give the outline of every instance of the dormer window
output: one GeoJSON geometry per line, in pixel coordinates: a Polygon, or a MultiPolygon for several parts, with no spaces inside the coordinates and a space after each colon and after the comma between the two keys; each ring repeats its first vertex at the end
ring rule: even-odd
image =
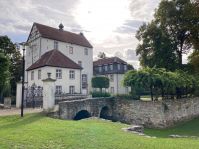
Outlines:
{"type": "Polygon", "coordinates": [[[124,65],[124,70],[127,70],[127,65],[124,65]]]}
{"type": "Polygon", "coordinates": [[[54,49],[57,49],[58,51],[58,41],[54,41],[54,49]]]}
{"type": "Polygon", "coordinates": [[[113,71],[113,65],[112,64],[109,66],[111,71],[112,69],[113,71]]]}
{"type": "Polygon", "coordinates": [[[107,71],[108,70],[108,66],[106,64],[105,66],[105,71],[107,71]]]}
{"type": "Polygon", "coordinates": [[[102,67],[100,65],[99,67],[99,72],[101,72],[102,71],[102,67]]]}
{"type": "Polygon", "coordinates": [[[73,47],[69,47],[69,53],[72,54],[73,54],[73,47]]]}
{"type": "Polygon", "coordinates": [[[118,70],[120,70],[120,66],[122,65],[118,64],[117,63],[118,70]]]}

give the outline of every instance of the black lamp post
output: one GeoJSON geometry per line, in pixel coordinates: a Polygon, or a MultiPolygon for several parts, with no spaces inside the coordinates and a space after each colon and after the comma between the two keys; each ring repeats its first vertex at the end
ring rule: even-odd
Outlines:
{"type": "Polygon", "coordinates": [[[24,105],[24,80],[25,66],[25,57],[24,59],[25,55],[25,43],[22,44],[23,48],[23,53],[22,66],[23,64],[22,71],[23,71],[22,74],[22,94],[21,107],[21,117],[23,117],[24,113],[23,115],[24,105]]]}

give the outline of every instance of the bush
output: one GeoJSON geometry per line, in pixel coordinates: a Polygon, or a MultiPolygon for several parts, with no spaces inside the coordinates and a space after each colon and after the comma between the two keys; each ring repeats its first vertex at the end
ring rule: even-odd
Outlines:
{"type": "Polygon", "coordinates": [[[110,97],[111,96],[110,93],[102,92],[103,93],[99,92],[95,91],[96,92],[92,92],[92,97],[110,97]]]}
{"type": "Polygon", "coordinates": [[[117,94],[115,97],[119,99],[123,99],[132,100],[140,100],[140,97],[136,95],[126,94],[117,94]]]}
{"type": "Polygon", "coordinates": [[[107,77],[99,76],[97,77],[93,77],[92,80],[92,87],[95,88],[100,88],[101,93],[102,92],[102,88],[109,88],[109,79],[107,77]]]}

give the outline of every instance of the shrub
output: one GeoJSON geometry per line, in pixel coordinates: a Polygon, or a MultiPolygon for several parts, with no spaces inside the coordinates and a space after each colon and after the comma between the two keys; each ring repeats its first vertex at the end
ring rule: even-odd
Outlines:
{"type": "Polygon", "coordinates": [[[106,77],[101,76],[97,77],[93,77],[92,80],[92,87],[95,88],[100,88],[101,94],[102,92],[102,88],[109,88],[109,79],[106,77]]]}
{"type": "Polygon", "coordinates": [[[96,92],[92,92],[92,97],[110,97],[111,96],[110,93],[103,92],[99,92],[95,91],[96,92]]]}
{"type": "Polygon", "coordinates": [[[117,94],[115,97],[119,99],[123,99],[132,100],[140,100],[140,97],[136,95],[126,94],[117,94]]]}

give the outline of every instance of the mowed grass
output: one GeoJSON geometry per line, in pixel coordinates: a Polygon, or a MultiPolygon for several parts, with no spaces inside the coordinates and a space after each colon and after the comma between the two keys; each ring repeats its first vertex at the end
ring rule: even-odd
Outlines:
{"type": "MultiPolygon", "coordinates": [[[[52,149],[59,149],[63,148],[72,149],[199,149],[199,139],[183,138],[184,139],[161,138],[148,138],[134,134],[125,132],[120,129],[124,127],[128,127],[128,125],[106,121],[90,119],[90,120],[73,121],[65,120],[53,119],[45,116],[41,114],[29,114],[22,118],[18,116],[12,116],[0,117],[0,149],[12,148],[22,148],[27,149],[32,148],[36,149],[39,148],[43,149],[47,148],[52,149]]],[[[152,134],[151,131],[153,130],[146,130],[147,133],[152,134]]],[[[159,134],[159,132],[154,130],[155,134],[159,134]]],[[[198,134],[199,127],[197,131],[198,134]]]]}
{"type": "Polygon", "coordinates": [[[175,126],[176,127],[161,130],[147,129],[145,129],[145,134],[152,136],[163,137],[168,137],[170,135],[174,135],[187,136],[191,137],[196,136],[194,137],[199,137],[199,118],[198,118],[191,120],[192,121],[182,123],[175,126]]]}

